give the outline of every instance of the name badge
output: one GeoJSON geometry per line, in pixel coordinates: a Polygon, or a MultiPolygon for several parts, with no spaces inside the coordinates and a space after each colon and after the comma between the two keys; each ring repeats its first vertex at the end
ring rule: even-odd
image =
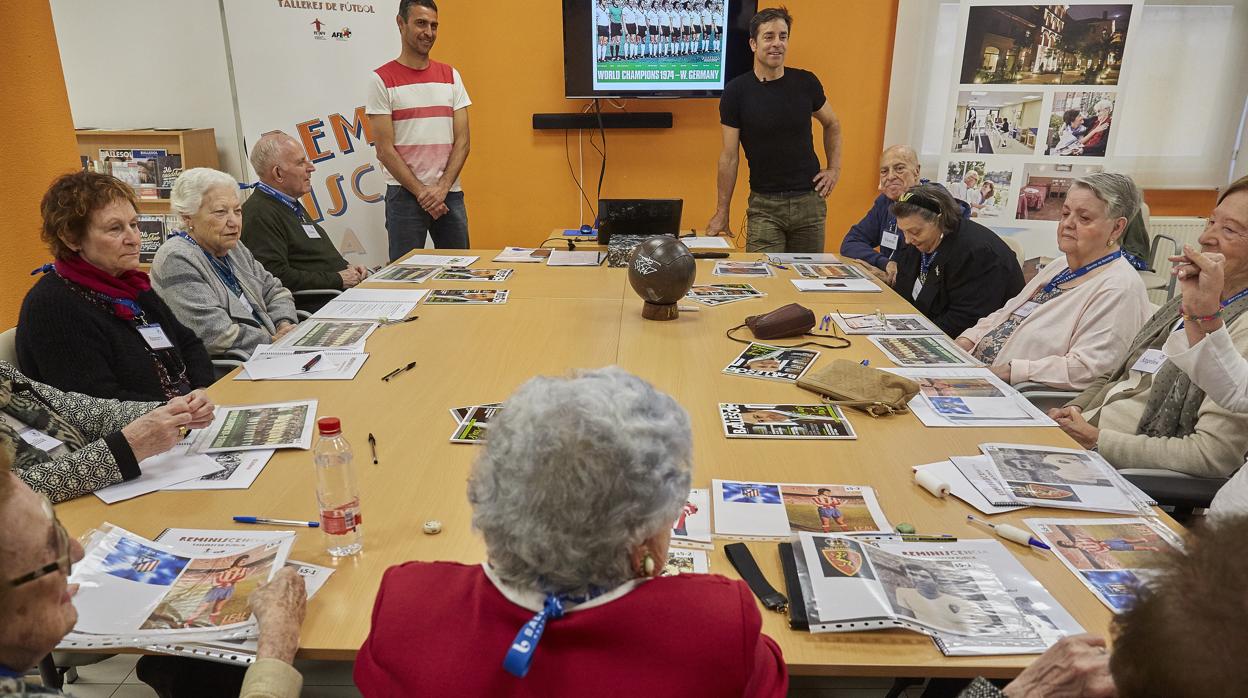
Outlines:
{"type": "Polygon", "coordinates": [[[252,306],[244,293],[243,293],[238,297],[245,310],[248,314],[255,314],[252,306]]]}
{"type": "Polygon", "coordinates": [[[896,250],[899,242],[899,235],[895,232],[883,232],[880,245],[881,249],[886,248],[892,250],[896,250]]]}
{"type": "Polygon", "coordinates": [[[46,452],[50,452],[64,445],[63,442],[51,436],[33,428],[28,427],[19,431],[19,437],[28,444],[46,452]]]}
{"type": "Polygon", "coordinates": [[[1019,317],[1026,318],[1040,306],[1040,304],[1034,301],[1027,301],[1016,309],[1014,310],[1012,314],[1019,317]]]}
{"type": "Polygon", "coordinates": [[[923,284],[920,280],[916,279],[913,285],[911,299],[917,299],[921,293],[923,288],[923,284]]]}
{"type": "Polygon", "coordinates": [[[1163,351],[1156,349],[1148,349],[1131,368],[1132,370],[1150,374],[1155,374],[1166,361],[1166,357],[1163,351]]]}
{"type": "Polygon", "coordinates": [[[173,348],[173,345],[164,332],[162,328],[159,324],[151,324],[138,327],[139,332],[150,348],[156,350],[173,348]]]}
{"type": "Polygon", "coordinates": [[[308,238],[313,239],[319,239],[321,236],[314,226],[310,224],[303,224],[303,228],[308,238]]]}

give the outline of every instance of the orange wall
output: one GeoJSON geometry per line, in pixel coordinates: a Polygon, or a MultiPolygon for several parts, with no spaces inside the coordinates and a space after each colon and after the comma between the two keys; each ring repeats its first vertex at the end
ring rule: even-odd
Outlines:
{"type": "Polygon", "coordinates": [[[4,245],[4,253],[0,255],[0,330],[15,326],[21,301],[34,279],[28,273],[51,257],[37,235],[40,228],[39,201],[54,176],[78,168],[78,158],[69,106],[50,9],[47,1],[0,4],[0,26],[4,27],[5,45],[0,54],[0,75],[4,75],[0,98],[0,111],[16,152],[5,158],[4,192],[0,195],[0,238],[4,245]]]}
{"type": "MultiPolygon", "coordinates": [[[[560,2],[553,0],[518,3],[447,2],[440,7],[441,26],[433,57],[458,67],[474,105],[470,108],[472,151],[463,175],[473,245],[485,248],[539,242],[554,228],[576,227],[579,195],[569,172],[562,131],[533,131],[532,113],[580,111],[588,102],[563,99],[562,44],[557,34],[546,32],[546,42],[532,42],[516,33],[516,27],[561,27],[560,2]]],[[[878,157],[882,148],[897,0],[787,0],[795,19],[787,64],[815,71],[841,120],[843,136],[842,181],[829,199],[828,248],[836,249],[845,231],[862,216],[876,194],[878,157]]],[[[714,210],[716,163],[721,143],[717,100],[629,101],[624,104],[631,111],[672,111],[675,127],[668,130],[608,130],[608,164],[602,197],[678,197],[685,200],[683,227],[702,230],[714,210]]],[[[737,233],[745,208],[748,170],[743,156],[732,212],[732,229],[737,233]]],[[[586,142],[585,189],[595,205],[599,158],[586,142]]],[[[577,163],[576,131],[569,138],[573,165],[577,163]]],[[[812,121],[817,144],[822,130],[812,121]]]]}
{"type": "Polygon", "coordinates": [[[1144,198],[1149,207],[1150,216],[1195,216],[1204,217],[1208,216],[1216,204],[1218,190],[1152,190],[1146,189],[1143,193],[1144,198]]]}

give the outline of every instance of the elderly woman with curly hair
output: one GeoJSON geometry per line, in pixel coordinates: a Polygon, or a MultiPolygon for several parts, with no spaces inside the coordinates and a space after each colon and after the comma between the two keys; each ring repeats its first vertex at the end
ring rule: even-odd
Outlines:
{"type": "Polygon", "coordinates": [[[487,562],[477,565],[442,562],[409,562],[386,571],[375,603],[370,634],[357,655],[354,678],[364,696],[431,695],[607,695],[659,686],[665,695],[784,696],[788,676],[778,646],[760,631],[762,618],[745,583],[707,574],[658,577],[667,557],[670,530],[687,499],[690,483],[691,436],[688,415],[672,399],[619,368],[607,368],[564,379],[538,377],[525,384],[507,401],[472,472],[468,489],[474,524],[486,540],[487,562]]]}
{"type": "Polygon", "coordinates": [[[228,174],[208,168],[194,168],[184,172],[177,180],[171,192],[171,208],[185,220],[187,229],[163,244],[152,265],[152,283],[171,306],[179,319],[203,339],[210,353],[218,355],[235,349],[249,354],[259,345],[273,342],[294,327],[297,321],[292,294],[258,262],[241,242],[242,215],[237,182],[228,174]]]}
{"type": "Polygon", "coordinates": [[[42,237],[56,260],[43,268],[46,273],[28,293],[22,305],[16,335],[18,362],[26,376],[64,390],[105,398],[139,401],[165,401],[213,383],[213,369],[203,342],[180,321],[152,287],[147,274],[139,269],[141,240],[134,192],[129,186],[112,176],[90,172],[78,172],[57,178],[45,194],[40,207],[43,220],[42,237]]]}

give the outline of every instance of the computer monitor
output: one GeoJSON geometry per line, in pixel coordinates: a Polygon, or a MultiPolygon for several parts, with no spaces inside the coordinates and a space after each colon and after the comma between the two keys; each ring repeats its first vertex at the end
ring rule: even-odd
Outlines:
{"type": "Polygon", "coordinates": [[[607,246],[612,235],[642,235],[646,236],[661,235],[679,236],[680,225],[683,203],[682,199],[600,199],[598,203],[598,244],[607,246]]]}

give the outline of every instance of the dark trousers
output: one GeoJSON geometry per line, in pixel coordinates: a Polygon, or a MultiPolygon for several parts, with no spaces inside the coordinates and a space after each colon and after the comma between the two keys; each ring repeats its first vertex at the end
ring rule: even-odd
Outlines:
{"type": "Polygon", "coordinates": [[[463,192],[449,192],[445,200],[448,212],[435,220],[423,209],[414,195],[402,186],[388,185],[385,197],[386,227],[388,235],[389,260],[393,261],[413,250],[424,248],[427,235],[431,234],[436,249],[469,249],[468,223],[463,192]]]}

